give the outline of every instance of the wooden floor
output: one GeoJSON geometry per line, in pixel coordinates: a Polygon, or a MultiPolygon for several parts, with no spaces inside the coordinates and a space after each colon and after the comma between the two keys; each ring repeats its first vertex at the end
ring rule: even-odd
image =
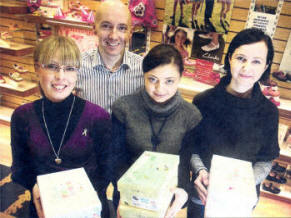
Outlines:
{"type": "MultiPolygon", "coordinates": [[[[261,197],[259,202],[256,208],[253,213],[253,217],[265,217],[263,218],[272,217],[291,217],[291,204],[290,204],[276,200],[264,197],[261,197]]],[[[10,138],[10,127],[6,125],[0,124],[0,164],[6,165],[7,166],[11,166],[12,161],[11,157],[10,138]]],[[[184,208],[184,210],[179,212],[179,214],[175,217],[177,217],[181,218],[186,217],[186,211],[184,208]]],[[[109,190],[110,193],[113,190],[109,190]]]]}

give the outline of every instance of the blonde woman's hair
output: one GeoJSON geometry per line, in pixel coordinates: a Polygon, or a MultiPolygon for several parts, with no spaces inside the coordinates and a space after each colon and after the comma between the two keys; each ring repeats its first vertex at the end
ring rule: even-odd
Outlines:
{"type": "Polygon", "coordinates": [[[42,64],[47,64],[51,63],[52,59],[56,57],[57,54],[58,62],[59,64],[67,66],[73,66],[79,68],[80,66],[80,57],[81,57],[79,48],[73,40],[67,37],[61,36],[50,36],[50,37],[43,39],[36,47],[34,51],[34,63],[37,64],[37,63],[42,64]]]}

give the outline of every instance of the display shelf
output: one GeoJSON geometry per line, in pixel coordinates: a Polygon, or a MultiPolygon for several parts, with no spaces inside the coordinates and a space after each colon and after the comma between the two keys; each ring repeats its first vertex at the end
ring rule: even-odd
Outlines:
{"type": "Polygon", "coordinates": [[[94,29],[94,24],[90,24],[85,22],[71,20],[67,20],[63,19],[64,20],[59,19],[49,18],[42,16],[37,16],[32,14],[29,14],[21,16],[28,22],[48,24],[54,26],[64,26],[68,27],[85,29],[92,30],[94,29]]]}
{"type": "Polygon", "coordinates": [[[0,123],[5,125],[9,125],[10,123],[12,114],[14,110],[15,109],[3,106],[0,106],[0,123]]]}
{"type": "Polygon", "coordinates": [[[261,187],[260,194],[260,195],[266,197],[276,200],[283,201],[289,203],[291,203],[291,195],[290,191],[288,191],[280,190],[282,191],[278,194],[274,194],[270,192],[268,192],[264,190],[261,187]]]}
{"type": "Polygon", "coordinates": [[[199,93],[211,88],[213,88],[213,86],[196,81],[194,79],[187,77],[182,76],[181,81],[178,87],[181,94],[187,101],[191,102],[194,96],[199,93]]]}
{"type": "Polygon", "coordinates": [[[26,2],[14,1],[4,1],[0,2],[0,13],[18,14],[24,14],[29,12],[28,9],[27,4],[26,2]]]}
{"type": "Polygon", "coordinates": [[[275,81],[278,85],[278,86],[280,93],[280,98],[288,99],[291,100],[291,82],[283,82],[278,80],[272,76],[271,75],[271,79],[275,81]]]}
{"type": "Polygon", "coordinates": [[[28,45],[14,42],[10,41],[8,42],[9,46],[10,47],[1,47],[1,44],[0,47],[0,52],[3,53],[10,55],[17,56],[22,56],[27,55],[32,53],[34,48],[32,45],[28,45]]]}
{"type": "Polygon", "coordinates": [[[26,97],[31,95],[37,92],[39,88],[38,89],[38,84],[34,82],[24,80],[19,82],[16,82],[12,80],[5,76],[4,77],[6,83],[1,83],[0,86],[0,91],[4,93],[16,95],[22,97],[26,97]]]}

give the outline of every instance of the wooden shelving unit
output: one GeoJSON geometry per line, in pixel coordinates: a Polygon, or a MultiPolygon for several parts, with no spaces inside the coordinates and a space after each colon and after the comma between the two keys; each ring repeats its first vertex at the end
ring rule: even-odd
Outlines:
{"type": "Polygon", "coordinates": [[[29,12],[28,9],[26,2],[16,1],[2,1],[4,2],[0,2],[0,13],[18,14],[24,14],[29,12]]]}
{"type": "Polygon", "coordinates": [[[5,76],[3,76],[4,78],[7,82],[5,83],[1,83],[0,86],[0,92],[3,93],[16,95],[22,97],[26,97],[36,93],[38,90],[38,84],[34,82],[24,80],[19,82],[16,82],[12,80],[5,76]]]}
{"type": "Polygon", "coordinates": [[[0,52],[3,53],[10,55],[17,56],[22,56],[27,55],[32,53],[34,49],[34,47],[30,45],[22,44],[10,41],[9,43],[9,47],[1,47],[0,45],[0,52]]]}
{"type": "Polygon", "coordinates": [[[64,19],[63,20],[59,19],[49,18],[42,16],[37,16],[32,14],[28,14],[26,15],[22,15],[20,16],[28,22],[31,22],[41,24],[48,24],[54,26],[64,26],[68,27],[84,29],[93,30],[94,26],[94,24],[89,24],[85,22],[76,21],[72,20],[68,20],[64,19]]]}

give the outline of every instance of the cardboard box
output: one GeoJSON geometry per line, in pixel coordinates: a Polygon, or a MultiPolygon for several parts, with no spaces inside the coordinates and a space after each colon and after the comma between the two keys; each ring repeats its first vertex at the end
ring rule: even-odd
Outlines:
{"type": "Polygon", "coordinates": [[[211,165],[207,200],[205,210],[205,217],[251,217],[253,207],[256,205],[257,198],[254,175],[252,165],[252,163],[250,162],[240,160],[216,155],[213,155],[211,165]]]}
{"type": "Polygon", "coordinates": [[[120,192],[120,203],[126,205],[137,207],[149,210],[159,211],[161,212],[165,210],[168,206],[171,200],[173,195],[170,191],[170,188],[177,186],[177,176],[179,160],[179,155],[166,154],[162,153],[145,151],[121,178],[118,182],[118,189],[120,192]]]}
{"type": "Polygon", "coordinates": [[[96,192],[93,187],[84,169],[85,168],[79,168],[71,170],[37,176],[37,182],[39,187],[41,200],[44,213],[46,218],[63,218],[67,217],[74,218],[86,217],[91,218],[99,218],[100,216],[102,207],[96,192]]]}

